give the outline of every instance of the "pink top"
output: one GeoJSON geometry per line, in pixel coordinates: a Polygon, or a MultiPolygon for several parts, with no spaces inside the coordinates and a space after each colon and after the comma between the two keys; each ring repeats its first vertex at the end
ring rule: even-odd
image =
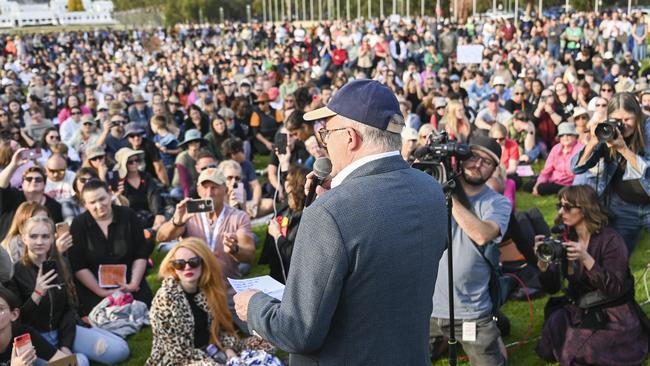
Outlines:
{"type": "MultiPolygon", "coordinates": [[[[59,113],[57,118],[60,125],[64,125],[62,124],[71,116],[70,112],[70,108],[67,107],[62,109],[59,113]]],[[[82,114],[83,115],[92,114],[90,110],[87,106],[83,105],[79,107],[82,114]]]]}
{"type": "Polygon", "coordinates": [[[582,149],[584,145],[580,142],[576,142],[567,154],[563,153],[563,147],[561,143],[556,144],[551,150],[546,161],[545,165],[538,178],[537,183],[545,183],[549,182],[565,186],[572,185],[575,175],[571,168],[571,158],[582,149]]]}
{"type": "MultiPolygon", "coordinates": [[[[248,215],[242,211],[224,204],[224,218],[218,231],[217,236],[216,245],[213,251],[221,267],[224,277],[225,285],[228,287],[227,277],[238,279],[242,277],[238,267],[238,263],[231,255],[224,253],[223,242],[225,234],[236,234],[238,238],[245,237],[253,237],[250,220],[248,215]]],[[[185,236],[188,237],[196,237],[206,241],[206,234],[202,224],[201,215],[197,214],[187,222],[185,236]]],[[[212,239],[214,227],[218,219],[213,222],[209,223],[209,230],[208,237],[212,239]]]]}

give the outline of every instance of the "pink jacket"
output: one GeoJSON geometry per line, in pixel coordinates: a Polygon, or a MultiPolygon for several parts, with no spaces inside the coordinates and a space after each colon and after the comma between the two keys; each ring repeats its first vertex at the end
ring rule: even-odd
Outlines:
{"type": "Polygon", "coordinates": [[[584,145],[577,141],[567,155],[563,153],[563,146],[559,143],[554,146],[549,154],[544,167],[538,178],[537,183],[546,183],[550,182],[566,186],[571,185],[575,176],[571,168],[571,158],[582,149],[584,145]]]}

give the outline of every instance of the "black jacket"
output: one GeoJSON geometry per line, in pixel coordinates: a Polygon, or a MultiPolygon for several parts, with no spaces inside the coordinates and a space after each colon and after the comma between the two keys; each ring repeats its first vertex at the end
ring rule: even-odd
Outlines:
{"type": "MultiPolygon", "coordinates": [[[[72,348],[76,332],[77,318],[75,304],[69,297],[65,286],[49,289],[41,299],[38,305],[34,303],[31,297],[34,291],[38,270],[38,266],[20,261],[14,264],[14,277],[4,285],[14,292],[21,302],[21,322],[34,328],[40,332],[58,331],[59,345],[72,348]]],[[[62,268],[57,268],[58,278],[54,281],[62,282],[62,268]]]]}

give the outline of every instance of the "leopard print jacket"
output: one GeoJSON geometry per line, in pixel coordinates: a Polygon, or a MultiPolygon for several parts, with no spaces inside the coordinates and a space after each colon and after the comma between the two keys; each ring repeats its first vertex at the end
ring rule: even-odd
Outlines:
{"type": "MultiPolygon", "coordinates": [[[[162,285],[154,297],[150,312],[150,319],[153,335],[152,353],[146,363],[147,366],[220,365],[211,358],[202,350],[194,347],[193,337],[195,325],[189,302],[184,294],[179,282],[170,277],[163,280],[162,285]]],[[[237,337],[223,333],[220,336],[220,342],[224,348],[232,348],[236,353],[240,351],[241,343],[237,337]]],[[[200,293],[196,298],[198,306],[208,314],[208,322],[213,320],[204,294],[200,293]]]]}

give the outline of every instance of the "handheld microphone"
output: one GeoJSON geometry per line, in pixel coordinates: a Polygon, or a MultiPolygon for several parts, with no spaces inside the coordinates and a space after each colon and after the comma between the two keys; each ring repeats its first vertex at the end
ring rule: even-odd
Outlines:
{"type": "Polygon", "coordinates": [[[332,171],[332,165],[331,160],[325,157],[321,157],[316,160],[313,167],[314,178],[309,190],[308,194],[305,200],[305,208],[311,204],[315,198],[317,186],[321,185],[326,178],[332,171]]]}

